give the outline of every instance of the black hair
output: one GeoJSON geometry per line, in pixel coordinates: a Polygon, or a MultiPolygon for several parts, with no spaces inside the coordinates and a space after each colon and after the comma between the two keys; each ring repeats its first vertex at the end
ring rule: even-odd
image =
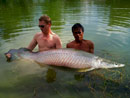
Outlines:
{"type": "Polygon", "coordinates": [[[84,33],[84,27],[79,23],[77,23],[73,25],[72,28],[72,33],[75,29],[80,28],[81,28],[84,33]]]}

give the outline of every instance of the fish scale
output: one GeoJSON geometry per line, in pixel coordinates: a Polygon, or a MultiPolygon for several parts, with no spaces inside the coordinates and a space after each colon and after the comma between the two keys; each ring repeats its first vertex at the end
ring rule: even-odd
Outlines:
{"type": "Polygon", "coordinates": [[[66,49],[57,49],[51,50],[40,52],[34,53],[26,50],[25,52],[25,48],[21,49],[21,48],[19,49],[13,49],[6,53],[10,53],[15,56],[11,56],[13,57],[16,56],[17,58],[18,56],[22,58],[27,59],[33,60],[39,63],[44,64],[58,66],[62,66],[72,68],[90,68],[94,69],[99,68],[107,68],[122,67],[126,65],[122,64],[118,64],[109,60],[107,60],[103,58],[97,56],[93,54],[88,53],[86,52],[73,49],[68,48],[66,49]]]}
{"type": "MultiPolygon", "coordinates": [[[[72,68],[86,68],[87,66],[86,64],[88,63],[86,62],[85,61],[84,55],[82,58],[82,55],[78,54],[80,53],[77,54],[78,51],[71,51],[65,50],[64,52],[64,49],[58,50],[60,49],[56,49],[56,50],[47,51],[43,52],[41,52],[37,55],[38,54],[34,54],[38,56],[34,56],[32,55],[33,57],[37,57],[32,59],[37,60],[35,61],[39,62],[50,65],[64,66],[72,68]],[[45,57],[43,58],[41,60],[41,57],[45,57]]],[[[23,57],[24,58],[25,58],[25,54],[23,57]]],[[[28,57],[29,59],[30,57],[30,56],[28,57]]],[[[27,53],[26,55],[27,57],[27,53]]]]}

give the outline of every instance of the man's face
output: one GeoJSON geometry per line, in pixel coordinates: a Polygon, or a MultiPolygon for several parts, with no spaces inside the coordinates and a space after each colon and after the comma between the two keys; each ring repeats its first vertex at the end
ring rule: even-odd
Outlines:
{"type": "Polygon", "coordinates": [[[80,42],[83,40],[83,32],[81,28],[78,28],[73,31],[73,35],[75,39],[75,41],[80,42]]]}
{"type": "Polygon", "coordinates": [[[41,30],[43,33],[47,33],[49,31],[50,25],[45,23],[44,21],[39,21],[39,26],[41,30]]]}

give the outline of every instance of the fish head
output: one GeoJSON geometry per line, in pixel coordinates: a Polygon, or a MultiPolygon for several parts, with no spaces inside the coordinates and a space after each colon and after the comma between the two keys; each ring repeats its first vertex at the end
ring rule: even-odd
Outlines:
{"type": "Polygon", "coordinates": [[[11,49],[7,52],[5,54],[6,57],[8,62],[10,62],[16,59],[18,59],[22,56],[20,56],[21,54],[27,52],[25,53],[30,52],[30,50],[26,48],[20,48],[18,49],[11,49]]]}
{"type": "Polygon", "coordinates": [[[108,65],[104,67],[109,68],[113,68],[124,67],[125,65],[126,64],[122,64],[114,62],[114,63],[109,64],[111,63],[105,65],[108,65]]]}
{"type": "Polygon", "coordinates": [[[124,64],[114,64],[115,67],[124,67],[126,65],[124,64]]]}
{"type": "Polygon", "coordinates": [[[8,62],[10,62],[14,60],[15,59],[16,59],[18,51],[16,50],[18,49],[10,49],[9,51],[5,53],[5,55],[7,59],[8,62]]]}

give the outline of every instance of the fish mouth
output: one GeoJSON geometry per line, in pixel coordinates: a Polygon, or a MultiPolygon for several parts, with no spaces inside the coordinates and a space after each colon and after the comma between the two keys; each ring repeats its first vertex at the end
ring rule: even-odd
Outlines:
{"type": "Polygon", "coordinates": [[[13,55],[7,52],[6,54],[5,52],[5,55],[7,59],[8,63],[9,61],[10,63],[12,56],[13,55]]]}
{"type": "Polygon", "coordinates": [[[124,64],[120,64],[119,67],[124,67],[126,65],[124,64]]]}
{"type": "Polygon", "coordinates": [[[113,68],[114,67],[124,67],[126,65],[124,64],[114,64],[113,68]]]}

